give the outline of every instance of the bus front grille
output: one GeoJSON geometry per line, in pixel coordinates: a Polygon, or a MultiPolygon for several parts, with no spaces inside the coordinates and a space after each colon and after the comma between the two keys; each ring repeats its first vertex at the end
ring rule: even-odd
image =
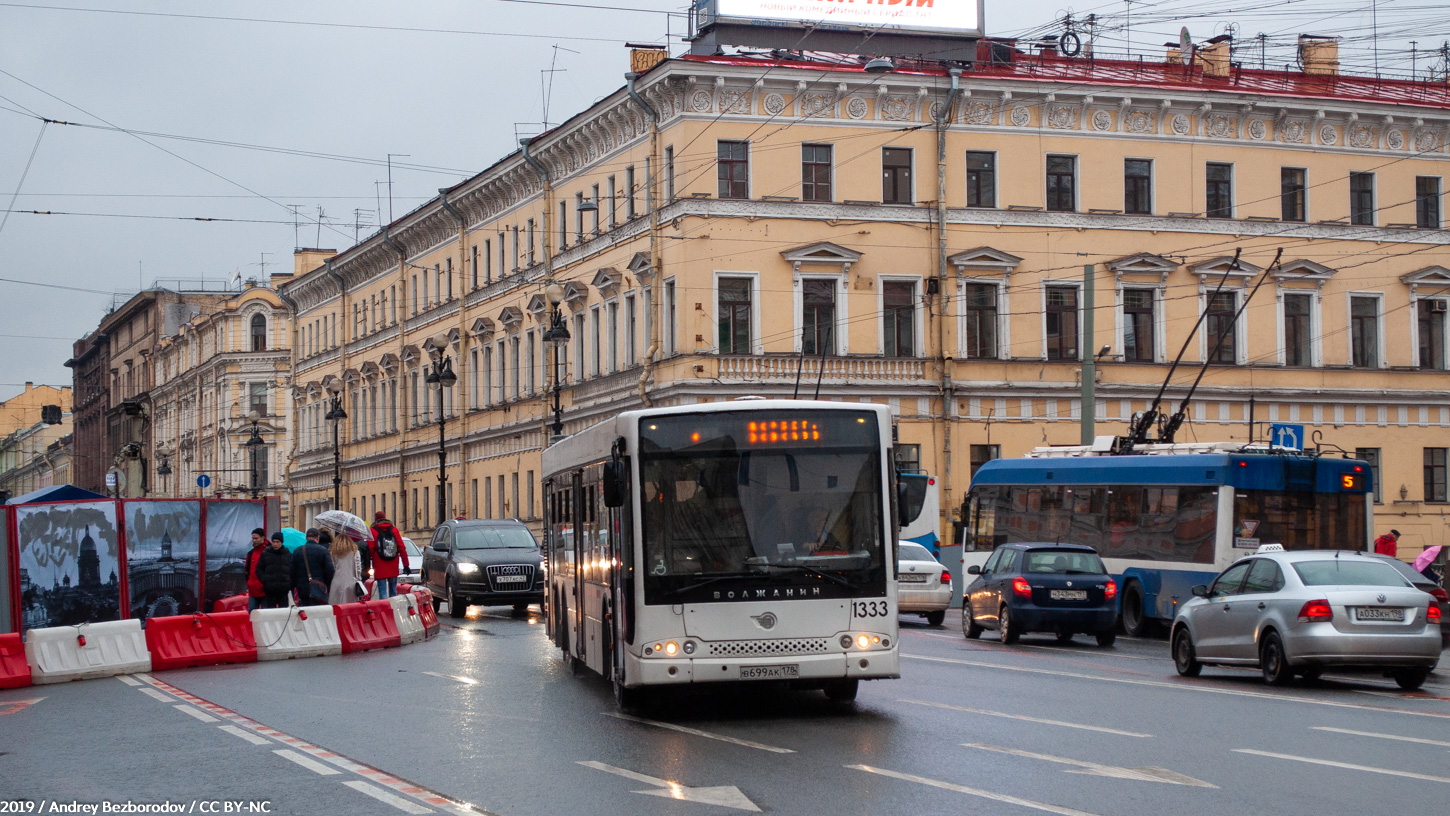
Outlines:
{"type": "Polygon", "coordinates": [[[829,650],[829,641],[825,639],[780,639],[776,640],[754,640],[726,641],[709,643],[708,655],[714,657],[769,656],[783,656],[823,654],[829,650]]]}

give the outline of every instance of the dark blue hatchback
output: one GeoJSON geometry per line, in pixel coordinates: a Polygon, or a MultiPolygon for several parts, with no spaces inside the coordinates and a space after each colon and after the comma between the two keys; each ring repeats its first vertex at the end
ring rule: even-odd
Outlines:
{"type": "Polygon", "coordinates": [[[968,567],[968,574],[977,576],[964,591],[963,632],[967,638],[978,638],[984,629],[996,630],[1003,643],[1015,643],[1024,632],[1052,632],[1065,643],[1078,633],[1094,634],[1099,646],[1111,646],[1116,638],[1117,587],[1094,549],[1084,545],[1057,543],[1013,543],[999,546],[982,567],[968,567]]]}

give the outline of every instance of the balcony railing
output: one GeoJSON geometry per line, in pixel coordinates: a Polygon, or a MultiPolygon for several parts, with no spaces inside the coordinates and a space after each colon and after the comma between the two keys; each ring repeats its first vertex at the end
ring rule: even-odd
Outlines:
{"type": "Polygon", "coordinates": [[[802,357],[792,354],[788,355],[740,356],[723,356],[718,357],[719,379],[753,382],[794,381],[798,375],[804,383],[818,379],[835,384],[855,382],[904,382],[919,381],[925,378],[925,360],[914,358],[852,357],[802,357]]]}

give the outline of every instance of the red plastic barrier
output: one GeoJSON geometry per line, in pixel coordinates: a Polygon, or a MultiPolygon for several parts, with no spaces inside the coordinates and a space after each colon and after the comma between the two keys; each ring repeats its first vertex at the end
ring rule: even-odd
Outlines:
{"type": "Polygon", "coordinates": [[[397,586],[397,594],[404,595],[413,591],[413,585],[405,583],[399,583],[397,586]]]}
{"type": "Polygon", "coordinates": [[[243,594],[230,596],[221,599],[215,602],[213,609],[214,612],[224,612],[247,611],[248,607],[249,596],[243,594]]]}
{"type": "Polygon", "coordinates": [[[401,639],[391,603],[387,599],[333,606],[344,654],[401,646],[401,639]]]}
{"type": "Polygon", "coordinates": [[[440,623],[432,604],[432,596],[429,590],[420,587],[412,590],[416,599],[420,616],[423,623],[426,638],[431,638],[437,635],[440,630],[440,623]]]}
{"type": "Polygon", "coordinates": [[[151,618],[145,623],[145,636],[154,671],[230,663],[248,663],[258,661],[253,629],[248,612],[244,611],[151,618]]]}
{"type": "Polygon", "coordinates": [[[0,689],[9,689],[27,687],[32,684],[30,667],[27,662],[23,640],[20,634],[2,634],[0,638],[0,689]]]}

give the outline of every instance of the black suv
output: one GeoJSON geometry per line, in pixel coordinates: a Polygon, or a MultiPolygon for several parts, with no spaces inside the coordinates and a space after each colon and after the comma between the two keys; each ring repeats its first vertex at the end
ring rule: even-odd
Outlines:
{"type": "Polygon", "coordinates": [[[482,521],[455,520],[446,522],[436,529],[423,557],[421,581],[432,593],[435,613],[446,598],[451,618],[463,618],[469,605],[512,605],[517,612],[523,612],[530,603],[544,603],[544,558],[533,536],[526,526],[517,520],[482,521]]]}

